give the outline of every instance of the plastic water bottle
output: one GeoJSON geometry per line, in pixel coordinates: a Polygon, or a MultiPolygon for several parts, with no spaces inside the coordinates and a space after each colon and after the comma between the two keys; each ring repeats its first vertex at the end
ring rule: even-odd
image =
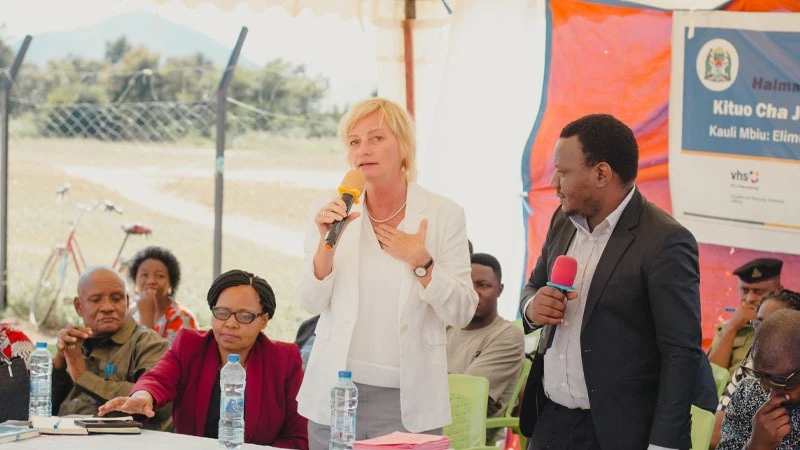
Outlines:
{"type": "Polygon", "coordinates": [[[352,450],[356,435],[356,418],[358,398],[358,390],[351,380],[351,371],[340,371],[338,374],[338,381],[331,390],[331,435],[329,445],[329,450],[352,450]]]}
{"type": "Polygon", "coordinates": [[[220,380],[221,395],[220,404],[220,415],[218,437],[220,447],[228,449],[239,449],[243,447],[244,441],[244,401],[246,378],[246,373],[244,369],[239,363],[240,359],[239,355],[228,355],[227,364],[221,369],[220,380]]]}
{"type": "Polygon", "coordinates": [[[51,417],[52,413],[52,402],[51,398],[52,386],[53,359],[51,354],[47,348],[47,342],[37,342],[35,351],[31,353],[29,360],[30,374],[30,389],[29,412],[29,419],[34,416],[51,417]]]}

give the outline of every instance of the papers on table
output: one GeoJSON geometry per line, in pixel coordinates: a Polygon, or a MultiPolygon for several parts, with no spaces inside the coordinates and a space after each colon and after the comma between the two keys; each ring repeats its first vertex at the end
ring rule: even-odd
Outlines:
{"type": "Polygon", "coordinates": [[[366,440],[356,441],[353,446],[353,450],[401,450],[405,449],[422,450],[447,450],[450,445],[450,439],[445,436],[436,436],[432,435],[395,432],[388,435],[376,438],[366,440]]]}
{"type": "Polygon", "coordinates": [[[0,427],[0,443],[12,442],[39,436],[39,432],[35,429],[27,427],[18,426],[6,424],[2,424],[0,427]]]}

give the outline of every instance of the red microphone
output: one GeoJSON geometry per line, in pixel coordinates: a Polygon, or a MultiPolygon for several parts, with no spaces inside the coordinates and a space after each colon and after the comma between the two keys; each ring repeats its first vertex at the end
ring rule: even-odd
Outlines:
{"type": "MultiPolygon", "coordinates": [[[[565,294],[570,291],[574,291],[573,285],[577,272],[577,260],[571,256],[561,255],[556,258],[551,273],[551,281],[547,281],[547,286],[554,287],[565,294]]],[[[543,328],[540,338],[537,350],[537,355],[544,355],[551,346],[553,341],[557,325],[551,324],[546,324],[543,328]]]]}

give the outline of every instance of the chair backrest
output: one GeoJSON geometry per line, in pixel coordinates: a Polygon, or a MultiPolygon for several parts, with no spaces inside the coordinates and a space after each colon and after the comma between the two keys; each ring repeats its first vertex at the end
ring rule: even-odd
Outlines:
{"type": "Polygon", "coordinates": [[[2,398],[2,402],[0,402],[0,421],[13,420],[27,420],[28,416],[30,377],[24,359],[19,357],[15,357],[8,362],[4,361],[0,361],[0,398],[2,398]]]}
{"type": "Polygon", "coordinates": [[[523,385],[527,382],[527,380],[532,364],[532,360],[527,357],[523,357],[523,363],[520,374],[509,401],[504,414],[505,417],[511,417],[518,397],[523,385]]]}
{"type": "Polygon", "coordinates": [[[451,416],[451,424],[443,428],[444,434],[451,439],[450,447],[457,450],[485,445],[486,433],[485,426],[488,402],[489,384],[487,378],[460,374],[448,374],[450,398],[451,416]]]}
{"type": "Polygon", "coordinates": [[[692,405],[691,410],[691,432],[692,450],[705,450],[709,448],[712,434],[716,419],[715,414],[692,405]]]}
{"type": "Polygon", "coordinates": [[[715,364],[712,363],[710,364],[717,390],[717,395],[721,396],[727,386],[730,379],[730,372],[726,369],[715,364]]]}

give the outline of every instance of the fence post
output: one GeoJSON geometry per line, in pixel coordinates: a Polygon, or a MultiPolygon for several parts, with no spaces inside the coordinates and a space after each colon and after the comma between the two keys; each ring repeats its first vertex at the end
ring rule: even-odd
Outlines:
{"type": "Polygon", "coordinates": [[[216,132],[215,186],[215,213],[214,236],[213,277],[215,280],[221,273],[222,238],[223,190],[223,176],[225,161],[224,153],[225,149],[226,135],[227,91],[237,63],[246,36],[248,31],[247,27],[242,27],[237,41],[221,79],[217,91],[216,132]]]}
{"type": "Polygon", "coordinates": [[[10,69],[5,77],[0,77],[0,311],[5,311],[7,304],[7,249],[8,227],[8,180],[9,102],[9,95],[28,48],[32,39],[31,35],[26,35],[10,69]]]}

